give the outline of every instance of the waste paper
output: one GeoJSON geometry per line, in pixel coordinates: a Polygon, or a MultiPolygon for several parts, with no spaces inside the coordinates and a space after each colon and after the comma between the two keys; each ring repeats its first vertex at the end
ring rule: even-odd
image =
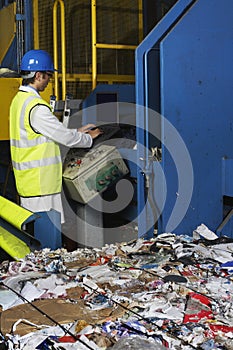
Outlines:
{"type": "Polygon", "coordinates": [[[101,248],[79,248],[72,252],[68,252],[63,248],[54,251],[47,248],[29,254],[23,259],[16,261],[3,261],[0,265],[0,349],[62,349],[83,349],[102,350],[139,349],[210,350],[214,349],[233,350],[233,239],[226,237],[218,237],[203,224],[193,232],[193,237],[168,233],[158,235],[148,240],[140,238],[134,241],[106,245],[101,248]]]}

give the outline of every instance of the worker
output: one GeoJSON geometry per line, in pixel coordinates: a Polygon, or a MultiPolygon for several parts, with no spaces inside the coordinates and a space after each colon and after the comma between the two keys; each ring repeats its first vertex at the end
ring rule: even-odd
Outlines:
{"type": "Polygon", "coordinates": [[[92,146],[93,139],[100,135],[101,131],[92,124],[85,125],[79,129],[70,129],[65,127],[53,113],[50,104],[41,98],[40,93],[45,90],[55,70],[53,62],[49,54],[43,50],[30,50],[23,56],[21,64],[21,71],[22,83],[16,95],[13,99],[10,108],[10,144],[12,163],[17,191],[20,197],[20,205],[25,208],[33,212],[50,211],[48,210],[53,209],[61,213],[61,223],[64,223],[64,214],[61,197],[62,183],[62,161],[59,144],[69,147],[77,147],[88,148],[92,146]]]}

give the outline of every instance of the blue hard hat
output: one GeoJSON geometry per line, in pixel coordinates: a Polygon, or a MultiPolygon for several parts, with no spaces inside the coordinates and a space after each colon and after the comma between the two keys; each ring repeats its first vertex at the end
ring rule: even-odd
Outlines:
{"type": "Polygon", "coordinates": [[[33,72],[40,71],[49,71],[53,72],[55,71],[53,62],[50,56],[46,51],[42,50],[31,50],[27,52],[26,52],[22,59],[21,64],[21,71],[29,71],[33,72]]]}

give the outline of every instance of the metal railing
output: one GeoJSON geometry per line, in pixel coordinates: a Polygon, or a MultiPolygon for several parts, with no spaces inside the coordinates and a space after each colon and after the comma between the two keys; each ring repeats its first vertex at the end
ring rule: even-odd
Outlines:
{"type": "MultiPolygon", "coordinates": [[[[91,21],[92,29],[91,27],[92,39],[92,70],[91,75],[87,74],[81,74],[81,76],[78,74],[72,74],[72,78],[76,80],[90,81],[91,77],[92,87],[93,90],[96,86],[98,81],[106,81],[106,77],[109,81],[110,84],[112,80],[126,81],[134,81],[134,76],[117,77],[117,75],[112,76],[108,74],[104,79],[103,74],[97,76],[97,49],[135,50],[137,46],[135,45],[114,44],[98,43],[97,41],[96,0],[91,0],[91,21]]],[[[60,5],[61,17],[61,49],[62,67],[61,71],[62,87],[62,99],[65,100],[66,94],[66,79],[70,80],[69,79],[70,74],[66,74],[66,44],[65,21],[65,8],[63,0],[55,0],[53,7],[53,37],[54,59],[54,64],[55,68],[58,68],[58,28],[57,11],[58,5],[60,5]]],[[[143,37],[142,12],[142,0],[138,0],[139,12],[139,29],[139,43],[143,37]]],[[[57,98],[59,98],[59,81],[60,75],[57,70],[54,75],[54,93],[57,98]]],[[[39,39],[36,40],[39,42],[39,39]]]]}
{"type": "MultiPolygon", "coordinates": [[[[97,15],[96,4],[96,0],[91,0],[91,12],[92,34],[92,86],[93,90],[96,87],[97,83],[97,49],[113,49],[122,50],[122,49],[129,50],[135,50],[137,46],[135,45],[114,44],[98,43],[97,40],[97,24],[96,26],[97,21],[96,19],[97,15]]],[[[139,4],[139,41],[143,40],[142,39],[143,34],[142,29],[142,17],[141,13],[142,7],[142,0],[138,0],[139,4]]]]}
{"type": "MultiPolygon", "coordinates": [[[[57,17],[57,11],[58,3],[60,4],[61,18],[61,46],[62,68],[61,72],[62,78],[62,99],[65,100],[66,94],[66,47],[65,26],[65,8],[63,0],[55,0],[53,7],[53,25],[54,57],[54,65],[57,70],[58,66],[58,42],[57,44],[58,38],[57,17]]],[[[54,83],[55,95],[58,99],[59,97],[59,90],[58,71],[55,71],[54,76],[54,83]]]]}

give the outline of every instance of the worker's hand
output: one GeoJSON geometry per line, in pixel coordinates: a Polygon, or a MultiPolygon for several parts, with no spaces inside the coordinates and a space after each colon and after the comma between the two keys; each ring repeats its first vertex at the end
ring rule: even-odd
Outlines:
{"type": "Polygon", "coordinates": [[[96,126],[95,124],[88,124],[78,129],[78,131],[86,133],[88,133],[92,138],[93,139],[97,138],[99,135],[103,133],[103,131],[97,127],[96,126]]]}
{"type": "Polygon", "coordinates": [[[95,124],[88,123],[90,124],[85,125],[78,129],[79,132],[84,132],[85,133],[90,132],[88,131],[92,129],[97,127],[96,126],[95,124]]]}
{"type": "Polygon", "coordinates": [[[90,130],[89,129],[88,133],[92,138],[93,139],[97,138],[99,135],[103,133],[103,132],[102,130],[98,128],[95,128],[90,130]]]}

